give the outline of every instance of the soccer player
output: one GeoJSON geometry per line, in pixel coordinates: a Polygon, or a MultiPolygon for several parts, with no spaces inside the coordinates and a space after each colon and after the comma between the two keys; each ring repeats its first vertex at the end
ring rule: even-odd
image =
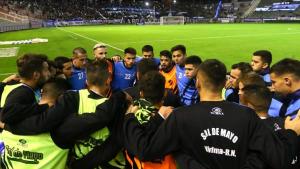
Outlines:
{"type": "MultiPolygon", "coordinates": [[[[21,83],[14,85],[6,85],[1,96],[1,108],[3,105],[3,116],[2,121],[6,123],[17,123],[23,119],[32,115],[38,114],[49,106],[44,105],[39,106],[35,97],[34,89],[35,89],[44,84],[50,76],[47,61],[47,57],[43,55],[26,54],[17,60],[18,72],[21,78],[21,83]],[[10,113],[9,113],[5,110],[10,110],[10,113]]],[[[4,157],[8,168],[27,168],[23,165],[26,164],[31,165],[32,168],[49,166],[51,168],[55,167],[64,168],[67,157],[66,155],[67,151],[62,150],[56,146],[47,134],[39,135],[39,137],[21,136],[21,138],[11,133],[4,130],[2,136],[5,142],[6,150],[4,157]],[[22,151],[21,148],[27,149],[29,146],[32,154],[22,159],[22,157],[28,155],[28,151],[22,151]],[[49,160],[49,148],[51,152],[56,158],[49,160]],[[15,156],[16,153],[22,156],[15,156]],[[32,161],[36,161],[33,164],[32,161]]],[[[62,85],[52,82],[46,85],[43,89],[44,93],[42,99],[48,98],[53,96],[54,97],[62,93],[61,91],[65,89],[62,85]],[[50,89],[54,86],[58,86],[59,91],[57,93],[50,89]],[[51,84],[55,83],[55,85],[51,84]]]]}
{"type": "Polygon", "coordinates": [[[73,50],[72,63],[72,75],[70,79],[69,77],[69,81],[71,85],[73,90],[78,90],[86,88],[86,71],[85,67],[87,62],[87,53],[85,49],[81,47],[78,47],[73,50]]]}
{"type": "MultiPolygon", "coordinates": [[[[50,136],[47,136],[48,141],[50,137],[58,147],[65,148],[73,147],[75,141],[81,138],[81,140],[75,143],[76,145],[73,153],[74,153],[78,159],[84,156],[96,146],[98,146],[105,142],[110,133],[109,129],[116,131],[115,126],[119,127],[118,123],[121,123],[124,114],[126,110],[125,106],[126,102],[125,94],[120,93],[113,96],[108,101],[105,97],[106,93],[110,87],[108,84],[109,76],[106,61],[97,61],[90,64],[87,68],[88,89],[84,89],[77,91],[69,91],[62,96],[55,105],[46,112],[40,114],[36,114],[23,119],[20,123],[11,122],[5,124],[5,129],[15,134],[24,135],[34,135],[46,132],[50,132],[50,136]],[[96,112],[94,116],[89,116],[90,112],[96,112]],[[81,145],[89,145],[87,147],[81,145]],[[121,113],[117,115],[114,113],[121,113]],[[94,140],[91,142],[88,140],[94,140]]],[[[116,154],[121,148],[115,143],[113,148],[103,157],[100,159],[107,159],[106,162],[114,156],[110,154],[116,154]]],[[[41,104],[47,103],[50,107],[54,103],[51,99],[42,99],[41,104]]],[[[18,136],[13,135],[12,138],[16,138],[18,136]]],[[[48,92],[44,91],[50,96],[48,92]]],[[[40,144],[41,146],[45,144],[40,144]]],[[[112,163],[113,165],[117,163],[112,163]]]]}
{"type": "Polygon", "coordinates": [[[269,117],[267,112],[271,103],[272,98],[272,94],[270,90],[265,86],[257,85],[245,85],[241,90],[242,93],[241,97],[243,98],[243,105],[252,108],[261,119],[266,119],[269,117]]]}
{"type": "Polygon", "coordinates": [[[300,108],[300,62],[299,60],[291,59],[286,58],[278,62],[271,67],[271,69],[270,74],[272,83],[272,87],[275,91],[275,93],[278,93],[284,97],[282,101],[283,104],[279,114],[277,116],[283,117],[288,116],[296,117],[297,112],[300,108]]]}
{"type": "MultiPolygon", "coordinates": [[[[165,80],[163,76],[157,71],[150,71],[141,78],[139,82],[139,87],[140,99],[134,101],[134,105],[138,105],[138,109],[135,115],[136,118],[140,124],[146,128],[150,120],[157,120],[154,118],[160,118],[154,115],[158,113],[160,108],[163,104],[163,98],[165,94],[165,87],[164,89],[165,80]]],[[[141,168],[148,169],[154,168],[157,169],[176,169],[176,165],[174,160],[171,155],[163,156],[162,157],[152,161],[146,161],[132,155],[130,151],[127,150],[126,157],[130,164],[132,169],[137,168],[143,169],[141,168]]]]}
{"type": "Polygon", "coordinates": [[[57,72],[56,77],[60,77],[65,79],[69,79],[72,75],[72,60],[66,57],[62,56],[59,56],[55,58],[54,61],[57,67],[57,72]]]}
{"type": "MultiPolygon", "coordinates": [[[[5,130],[2,132],[3,139],[5,142],[6,152],[3,157],[5,164],[8,169],[13,168],[41,168],[45,167],[54,168],[64,168],[67,160],[68,150],[57,145],[47,133],[32,136],[20,135],[15,135],[5,130]],[[15,156],[16,152],[17,153],[22,156],[15,156]],[[30,151],[31,156],[27,156],[30,151]]],[[[58,78],[56,79],[51,79],[45,83],[42,89],[42,94],[41,101],[48,104],[53,105],[56,101],[58,97],[71,87],[65,79],[58,78]]]]}
{"type": "Polygon", "coordinates": [[[198,162],[204,166],[216,169],[227,168],[236,169],[241,168],[245,164],[248,151],[260,154],[267,164],[275,168],[284,168],[294,156],[297,146],[297,137],[300,133],[300,119],[298,118],[291,121],[287,120],[285,128],[295,130],[281,130],[279,134],[287,140],[283,142],[263,124],[252,109],[222,100],[222,90],[226,81],[226,68],[224,64],[217,60],[211,59],[203,62],[199,67],[197,75],[197,86],[200,96],[201,102],[196,104],[175,109],[167,119],[163,123],[159,125],[157,131],[146,131],[139,123],[136,119],[134,113],[134,108],[130,109],[133,113],[128,113],[124,124],[126,148],[139,158],[147,160],[154,159],[175,151],[181,150],[188,154],[198,162]]]}
{"type": "Polygon", "coordinates": [[[49,79],[43,86],[41,92],[41,97],[42,95],[40,102],[44,102],[46,104],[50,105],[54,105],[58,98],[60,96],[65,92],[68,90],[70,90],[71,86],[69,84],[66,80],[67,79],[59,78],[51,78],[53,79],[49,79]]]}
{"type": "MultiPolygon", "coordinates": [[[[124,90],[127,93],[135,100],[140,98],[139,85],[139,80],[142,79],[145,74],[151,71],[157,71],[158,73],[158,67],[154,61],[150,59],[143,58],[137,65],[137,85],[136,85],[133,87],[128,88],[124,90]]],[[[171,91],[167,90],[163,99],[163,105],[166,106],[178,107],[181,106],[179,97],[178,96],[173,94],[171,91]]]]}
{"type": "Polygon", "coordinates": [[[178,90],[177,86],[176,73],[176,68],[174,63],[172,60],[172,56],[171,52],[167,50],[164,50],[160,52],[160,64],[161,62],[160,69],[160,73],[164,76],[166,81],[165,86],[165,88],[170,90],[175,94],[177,94],[178,90]]]}
{"type": "Polygon", "coordinates": [[[252,68],[249,63],[244,62],[240,62],[236,64],[234,64],[232,65],[230,73],[230,76],[226,83],[225,88],[226,88],[225,95],[225,99],[228,101],[232,102],[239,103],[238,88],[238,80],[244,75],[252,71],[252,68]]]}
{"type": "MultiPolygon", "coordinates": [[[[263,121],[266,125],[268,127],[273,131],[276,132],[276,131],[284,129],[284,119],[279,117],[269,117],[268,113],[272,100],[272,95],[273,95],[269,89],[265,86],[259,85],[247,85],[242,88],[243,95],[241,95],[244,101],[243,104],[253,109],[256,113],[263,121]]],[[[297,160],[299,156],[299,152],[293,159],[290,163],[289,167],[287,168],[294,169],[299,168],[299,161],[297,160]]],[[[260,162],[264,163],[264,160],[260,162]]],[[[264,167],[267,168],[271,168],[269,167],[264,167]]]]}
{"type": "Polygon", "coordinates": [[[112,84],[111,84],[113,93],[114,92],[119,91],[133,86],[136,80],[136,65],[135,61],[136,57],[136,50],[133,48],[129,47],[124,50],[124,60],[119,62],[115,62],[114,65],[114,71],[112,84]]]}
{"type": "MultiPolygon", "coordinates": [[[[154,62],[158,65],[160,65],[160,59],[154,57],[154,51],[152,46],[150,45],[146,45],[142,47],[142,58],[146,58],[154,60],[154,62]]],[[[140,59],[136,62],[138,62],[142,59],[141,58],[137,58],[140,59]]]]}
{"type": "Polygon", "coordinates": [[[254,52],[252,57],[251,64],[253,70],[262,76],[267,86],[271,86],[270,72],[270,68],[272,60],[272,55],[270,51],[264,50],[259,50],[254,52]]]}
{"type": "MultiPolygon", "coordinates": [[[[244,87],[245,86],[252,85],[256,85],[260,86],[265,87],[266,85],[262,77],[256,73],[255,72],[252,72],[248,73],[241,78],[239,80],[239,94],[240,104],[245,104],[242,96],[243,96],[242,90],[244,87]]],[[[282,106],[282,103],[278,100],[276,98],[272,98],[270,106],[268,110],[268,115],[272,117],[274,117],[278,116],[279,113],[282,106]]]]}
{"type": "Polygon", "coordinates": [[[178,95],[180,96],[181,102],[184,105],[189,105],[193,104],[198,101],[197,98],[199,97],[194,83],[192,82],[195,81],[185,76],[185,64],[186,54],[186,50],[185,46],[181,45],[176,45],[178,46],[175,46],[171,49],[173,61],[175,62],[176,66],[176,75],[178,90],[178,95]]]}
{"type": "Polygon", "coordinates": [[[57,73],[57,67],[54,61],[50,60],[46,61],[48,62],[48,65],[50,73],[50,78],[55,78],[57,73]]]}
{"type": "Polygon", "coordinates": [[[93,50],[93,54],[96,60],[101,60],[107,58],[107,53],[108,55],[107,50],[107,48],[105,44],[96,44],[95,46],[94,44],[93,50]]]}
{"type": "MultiPolygon", "coordinates": [[[[107,48],[105,44],[96,44],[93,48],[93,53],[96,60],[106,60],[106,61],[108,65],[108,70],[110,74],[110,78],[109,76],[111,82],[112,82],[114,69],[114,61],[111,59],[107,58],[107,48]]],[[[108,98],[112,93],[112,92],[111,90],[108,94],[108,98]]]]}
{"type": "MultiPolygon", "coordinates": [[[[189,96],[191,99],[191,104],[193,104],[197,102],[199,102],[199,97],[198,92],[196,88],[196,76],[198,68],[198,67],[202,62],[202,61],[199,56],[197,56],[193,55],[186,58],[185,63],[185,78],[186,76],[189,80],[188,84],[187,84],[191,89],[193,88],[192,92],[185,88],[182,93],[186,96],[189,96]]],[[[181,100],[184,99],[186,99],[182,96],[181,95],[181,100]]]]}
{"type": "Polygon", "coordinates": [[[2,117],[1,121],[7,123],[14,121],[18,121],[23,118],[27,117],[33,114],[46,110],[49,107],[46,105],[38,105],[37,103],[40,98],[38,98],[35,91],[39,91],[45,82],[50,78],[50,74],[47,61],[47,56],[43,55],[31,54],[26,54],[17,59],[17,65],[18,73],[20,77],[20,83],[15,84],[11,85],[6,85],[3,90],[1,97],[1,103],[0,107],[4,109],[1,111],[2,117]]]}

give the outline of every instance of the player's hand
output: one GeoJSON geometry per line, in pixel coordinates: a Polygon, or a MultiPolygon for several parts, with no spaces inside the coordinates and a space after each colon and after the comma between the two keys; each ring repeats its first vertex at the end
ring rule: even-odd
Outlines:
{"type": "Polygon", "coordinates": [[[111,59],[115,62],[121,61],[121,57],[119,56],[112,56],[111,59]]]}
{"type": "Polygon", "coordinates": [[[131,113],[135,114],[139,108],[138,106],[135,106],[131,104],[128,108],[126,112],[126,114],[130,114],[131,113]]]}
{"type": "Polygon", "coordinates": [[[5,123],[4,123],[0,121],[0,128],[4,129],[5,123]]]}
{"type": "Polygon", "coordinates": [[[133,102],[133,98],[126,92],[123,93],[125,93],[127,102],[130,104],[133,102]]]}
{"type": "Polygon", "coordinates": [[[2,82],[7,83],[13,81],[20,81],[20,77],[16,74],[12,74],[14,75],[11,75],[4,79],[2,82]]]}
{"type": "Polygon", "coordinates": [[[285,129],[290,129],[296,132],[299,137],[300,133],[300,110],[299,110],[296,116],[292,121],[290,116],[289,116],[286,118],[285,123],[285,129]]]}
{"type": "Polygon", "coordinates": [[[161,116],[163,116],[164,119],[167,119],[171,113],[172,113],[174,108],[170,106],[164,106],[160,107],[159,111],[158,111],[161,116]]]}
{"type": "Polygon", "coordinates": [[[42,97],[43,98],[39,101],[39,105],[46,104],[48,104],[49,107],[53,106],[55,104],[55,100],[45,99],[42,97]]]}
{"type": "Polygon", "coordinates": [[[228,78],[225,84],[225,88],[227,89],[232,87],[232,83],[228,78]]]}

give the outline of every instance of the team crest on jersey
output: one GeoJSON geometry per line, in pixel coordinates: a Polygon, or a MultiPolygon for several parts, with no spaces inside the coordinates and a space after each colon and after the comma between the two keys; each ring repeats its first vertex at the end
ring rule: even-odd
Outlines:
{"type": "Polygon", "coordinates": [[[18,145],[24,147],[28,147],[27,142],[25,139],[20,139],[18,145]]]}
{"type": "Polygon", "coordinates": [[[298,162],[298,157],[296,155],[291,164],[294,165],[298,162]]]}
{"type": "Polygon", "coordinates": [[[210,113],[210,114],[215,115],[224,115],[221,108],[217,107],[214,107],[214,109],[213,107],[210,113]]]}
{"type": "Polygon", "coordinates": [[[277,131],[283,129],[278,125],[280,124],[274,123],[274,131],[277,131]]]}

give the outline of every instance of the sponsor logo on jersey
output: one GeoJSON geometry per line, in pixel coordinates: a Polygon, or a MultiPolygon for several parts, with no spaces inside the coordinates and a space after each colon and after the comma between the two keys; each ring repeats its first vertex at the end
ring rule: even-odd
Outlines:
{"type": "Polygon", "coordinates": [[[224,114],[221,108],[217,107],[216,107],[212,108],[212,109],[210,113],[212,115],[224,115],[224,114]]]}

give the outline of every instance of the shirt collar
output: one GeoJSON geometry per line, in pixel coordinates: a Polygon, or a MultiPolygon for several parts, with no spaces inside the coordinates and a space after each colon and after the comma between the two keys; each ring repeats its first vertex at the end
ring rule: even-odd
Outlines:
{"type": "Polygon", "coordinates": [[[88,90],[90,94],[89,95],[88,97],[92,99],[100,99],[105,97],[99,95],[91,90],[88,90]]]}
{"type": "Polygon", "coordinates": [[[260,74],[263,76],[270,73],[270,68],[269,67],[263,70],[262,71],[260,74]]]}

